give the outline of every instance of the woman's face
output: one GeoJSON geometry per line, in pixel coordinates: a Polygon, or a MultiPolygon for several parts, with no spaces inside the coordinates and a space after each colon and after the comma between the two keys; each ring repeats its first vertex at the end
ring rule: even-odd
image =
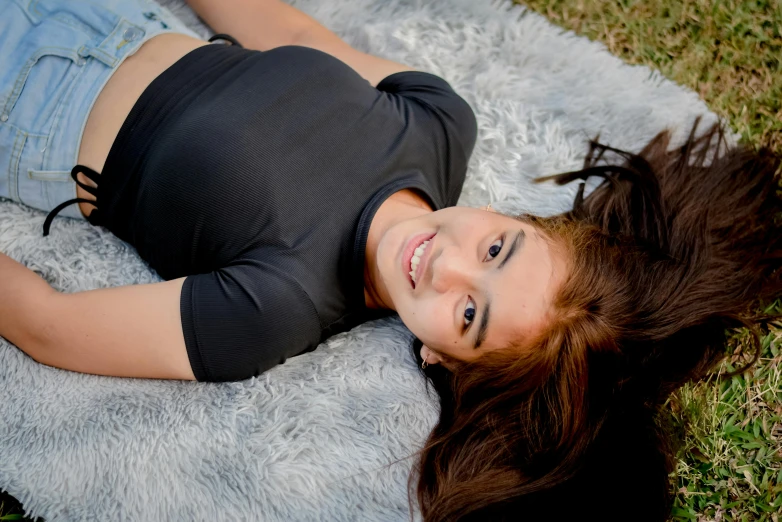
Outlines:
{"type": "Polygon", "coordinates": [[[443,354],[464,361],[471,361],[490,351],[508,346],[535,335],[544,325],[553,295],[564,276],[565,264],[560,253],[531,225],[497,213],[473,208],[451,207],[400,222],[387,230],[378,244],[377,255],[378,271],[395,309],[405,324],[423,344],[421,355],[430,364],[441,362],[443,354]]]}

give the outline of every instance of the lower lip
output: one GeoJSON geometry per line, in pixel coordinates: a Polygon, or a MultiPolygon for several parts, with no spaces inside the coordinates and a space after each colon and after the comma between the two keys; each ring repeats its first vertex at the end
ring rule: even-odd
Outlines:
{"type": "Polygon", "coordinates": [[[410,264],[415,251],[422,243],[434,237],[435,233],[424,233],[422,234],[418,234],[412,237],[407,243],[402,253],[402,268],[405,275],[413,288],[415,288],[415,284],[410,276],[411,264],[410,264]]]}

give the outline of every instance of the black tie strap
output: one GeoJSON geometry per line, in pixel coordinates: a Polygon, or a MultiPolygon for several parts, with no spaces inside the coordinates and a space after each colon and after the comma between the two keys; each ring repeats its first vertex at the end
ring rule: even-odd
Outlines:
{"type": "Polygon", "coordinates": [[[239,47],[243,47],[233,36],[223,33],[219,33],[221,34],[216,34],[208,39],[210,43],[218,40],[222,40],[230,42],[231,44],[239,47]]]}
{"type": "MultiPolygon", "coordinates": [[[[53,220],[64,208],[75,203],[89,203],[95,206],[96,208],[91,211],[87,219],[92,225],[99,225],[99,216],[96,200],[91,200],[83,198],[74,198],[58,205],[49,212],[44,222],[43,229],[43,235],[44,237],[49,235],[51,224],[53,220]]],[[[98,182],[99,174],[88,167],[81,165],[76,165],[71,172],[71,176],[76,184],[90,194],[97,198],[97,188],[85,184],[78,180],[77,176],[80,171],[91,180],[97,184],[98,182]]]]}

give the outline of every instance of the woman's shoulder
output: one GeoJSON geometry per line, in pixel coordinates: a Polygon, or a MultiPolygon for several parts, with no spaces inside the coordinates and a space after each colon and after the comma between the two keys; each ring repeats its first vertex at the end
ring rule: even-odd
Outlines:
{"type": "Polygon", "coordinates": [[[290,272],[271,262],[239,262],[210,273],[188,276],[183,284],[180,305],[183,333],[190,357],[199,359],[194,367],[203,368],[197,380],[222,381],[238,380],[258,375],[289,358],[316,348],[321,338],[321,326],[317,311],[308,295],[290,272]]]}

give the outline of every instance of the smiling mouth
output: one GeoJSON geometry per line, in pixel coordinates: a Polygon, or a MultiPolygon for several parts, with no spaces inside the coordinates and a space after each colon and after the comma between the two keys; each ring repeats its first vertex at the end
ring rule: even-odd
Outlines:
{"type": "Polygon", "coordinates": [[[428,246],[436,233],[419,234],[412,238],[406,246],[402,262],[402,267],[406,274],[413,288],[417,287],[417,282],[421,281],[428,255],[428,246]]]}
{"type": "MultiPolygon", "coordinates": [[[[409,273],[411,277],[414,284],[420,279],[419,266],[427,247],[431,240],[426,240],[418,246],[414,252],[412,257],[410,266],[411,270],[409,273]]],[[[423,266],[421,266],[421,273],[423,270],[423,266]]]]}

